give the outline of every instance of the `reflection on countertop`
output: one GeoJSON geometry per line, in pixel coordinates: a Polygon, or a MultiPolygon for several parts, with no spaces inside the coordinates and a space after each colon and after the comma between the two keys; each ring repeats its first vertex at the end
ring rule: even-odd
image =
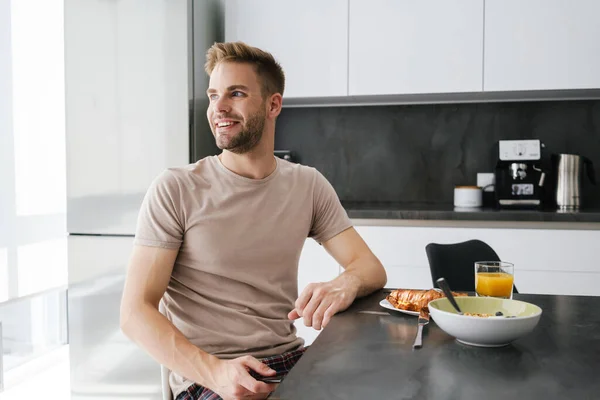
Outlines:
{"type": "Polygon", "coordinates": [[[468,221],[520,221],[543,222],[600,222],[600,207],[588,208],[573,212],[562,212],[555,210],[528,210],[484,208],[461,209],[445,203],[408,203],[348,202],[342,201],[342,204],[347,211],[350,218],[355,219],[394,219],[417,220],[445,220],[468,221]]]}

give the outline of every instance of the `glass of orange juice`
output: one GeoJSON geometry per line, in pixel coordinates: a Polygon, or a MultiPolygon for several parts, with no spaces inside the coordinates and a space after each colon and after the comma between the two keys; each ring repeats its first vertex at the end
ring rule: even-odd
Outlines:
{"type": "Polygon", "coordinates": [[[514,279],[514,266],[511,262],[495,261],[482,261],[475,263],[475,288],[477,296],[485,296],[512,299],[514,279]]]}

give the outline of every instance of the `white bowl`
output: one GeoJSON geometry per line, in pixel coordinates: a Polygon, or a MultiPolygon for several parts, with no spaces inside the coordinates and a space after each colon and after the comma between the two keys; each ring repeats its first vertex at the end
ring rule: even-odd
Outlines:
{"type": "Polygon", "coordinates": [[[446,297],[431,301],[428,305],[431,317],[442,330],[454,337],[460,342],[465,344],[484,347],[498,347],[507,345],[513,341],[531,332],[538,323],[542,313],[542,309],[536,305],[522,301],[489,297],[456,297],[457,302],[464,313],[494,314],[500,310],[504,316],[483,317],[460,315],[459,316],[446,297]]]}

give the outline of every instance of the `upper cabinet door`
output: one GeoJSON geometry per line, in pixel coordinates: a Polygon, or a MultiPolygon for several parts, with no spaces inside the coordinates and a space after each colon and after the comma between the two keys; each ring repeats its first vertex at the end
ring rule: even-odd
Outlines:
{"type": "Polygon", "coordinates": [[[348,0],[312,0],[292,1],[270,0],[226,0],[225,5],[225,41],[241,41],[272,53],[282,66],[286,76],[286,85],[284,98],[303,97],[347,96],[348,30],[348,0]]]}
{"type": "Polygon", "coordinates": [[[486,0],[485,13],[485,35],[484,90],[489,91],[541,90],[600,88],[600,2],[596,0],[486,0]]]}
{"type": "Polygon", "coordinates": [[[482,90],[483,30],[483,0],[435,0],[425,1],[403,0],[350,0],[349,37],[349,95],[478,92],[482,90]]]}

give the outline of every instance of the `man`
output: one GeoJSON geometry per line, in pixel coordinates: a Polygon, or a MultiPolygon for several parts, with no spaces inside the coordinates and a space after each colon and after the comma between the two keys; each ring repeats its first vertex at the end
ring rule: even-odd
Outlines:
{"type": "Polygon", "coordinates": [[[265,399],[275,388],[275,384],[262,382],[254,378],[284,376],[304,352],[303,340],[296,337],[292,321],[301,317],[305,325],[319,330],[327,325],[334,314],[347,308],[357,298],[384,287],[387,278],[382,265],[353,228],[331,185],[313,168],[291,163],[274,157],[275,120],[281,111],[284,88],[284,73],[271,54],[237,42],[215,44],[207,53],[206,71],[210,75],[207,117],[221,154],[203,159],[186,167],[168,169],[152,183],[142,205],[121,306],[121,329],[160,363],[171,369],[170,384],[176,399],[265,399]],[[345,268],[345,272],[332,281],[311,284],[297,297],[297,267],[302,248],[306,237],[313,237],[345,268]],[[158,310],[161,298],[166,312],[164,317],[158,310]]]}

